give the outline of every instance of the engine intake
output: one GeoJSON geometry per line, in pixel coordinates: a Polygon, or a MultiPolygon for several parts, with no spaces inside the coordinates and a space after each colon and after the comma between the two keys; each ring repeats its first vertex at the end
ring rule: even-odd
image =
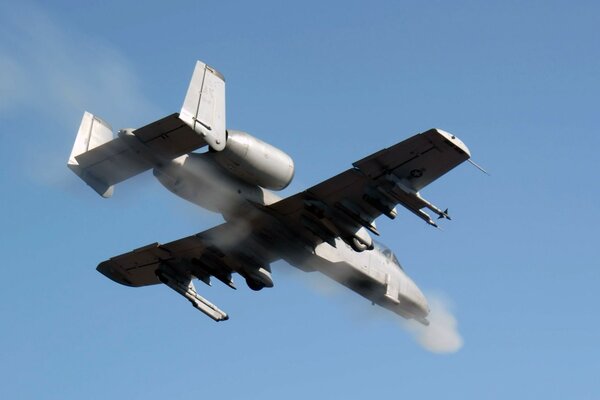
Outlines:
{"type": "Polygon", "coordinates": [[[229,130],[225,149],[216,153],[214,157],[218,164],[237,177],[248,183],[257,185],[267,189],[276,190],[281,190],[288,186],[294,176],[294,163],[290,156],[275,147],[252,136],[246,132],[229,130]]]}

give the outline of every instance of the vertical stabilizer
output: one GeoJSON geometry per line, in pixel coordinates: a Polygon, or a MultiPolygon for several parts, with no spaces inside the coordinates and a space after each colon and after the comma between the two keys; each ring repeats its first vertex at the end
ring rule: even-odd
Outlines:
{"type": "Polygon", "coordinates": [[[106,122],[86,111],[83,116],[75,142],[68,163],[70,165],[79,165],[75,157],[101,145],[113,139],[113,133],[111,127],[106,122]]]}
{"type": "Polygon", "coordinates": [[[81,122],[73,148],[68,161],[68,167],[79,176],[99,194],[103,197],[111,197],[113,192],[113,186],[105,183],[91,175],[85,174],[83,169],[80,166],[77,157],[112,140],[113,136],[111,127],[104,121],[88,112],[85,112],[81,122]]]}
{"type": "Polygon", "coordinates": [[[225,87],[224,78],[218,71],[205,64],[200,61],[197,61],[189,87],[180,113],[180,119],[202,136],[207,143],[215,150],[219,151],[225,149],[226,139],[225,87]]]}

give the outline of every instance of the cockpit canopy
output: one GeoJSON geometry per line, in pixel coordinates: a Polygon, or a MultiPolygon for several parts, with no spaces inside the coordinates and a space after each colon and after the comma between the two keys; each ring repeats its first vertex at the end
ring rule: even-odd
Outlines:
{"type": "Polygon", "coordinates": [[[400,264],[397,258],[390,248],[389,248],[385,245],[379,242],[375,241],[374,242],[374,248],[385,257],[390,261],[397,266],[402,270],[403,270],[403,268],[400,264]]]}

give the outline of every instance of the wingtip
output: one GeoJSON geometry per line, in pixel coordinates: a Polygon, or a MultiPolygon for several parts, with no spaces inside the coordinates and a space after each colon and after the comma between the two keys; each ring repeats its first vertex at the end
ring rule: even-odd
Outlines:
{"type": "Polygon", "coordinates": [[[438,128],[434,128],[434,130],[444,137],[457,148],[466,154],[469,158],[471,157],[471,153],[469,149],[464,142],[454,135],[448,132],[438,128]]]}

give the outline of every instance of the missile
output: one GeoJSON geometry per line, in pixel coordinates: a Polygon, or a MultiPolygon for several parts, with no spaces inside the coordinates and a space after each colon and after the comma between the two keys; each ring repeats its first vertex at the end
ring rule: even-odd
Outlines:
{"type": "Polygon", "coordinates": [[[206,299],[198,295],[191,279],[191,275],[187,278],[185,282],[163,271],[159,270],[156,273],[160,281],[190,301],[193,306],[200,311],[211,318],[216,321],[224,321],[229,318],[227,314],[212,303],[206,299]]]}
{"type": "Polygon", "coordinates": [[[447,208],[443,211],[443,215],[440,215],[438,218],[438,219],[443,218],[447,218],[445,219],[451,220],[451,219],[448,213],[448,208],[447,208]]]}
{"type": "MultiPolygon", "coordinates": [[[[389,193],[407,208],[423,219],[431,225],[437,227],[437,225],[431,219],[428,214],[425,213],[419,210],[424,207],[429,209],[433,212],[438,215],[438,219],[444,218],[451,220],[447,209],[443,211],[427,200],[423,198],[420,194],[409,187],[405,182],[391,173],[387,178],[393,184],[393,188],[389,193]],[[414,207],[404,201],[403,197],[411,199],[411,203],[419,203],[419,208],[415,211],[414,207]],[[395,189],[399,189],[396,192],[395,189]]],[[[385,193],[381,188],[379,191],[385,193]]]]}
{"type": "Polygon", "coordinates": [[[417,196],[425,205],[425,207],[429,209],[438,215],[438,219],[447,218],[445,219],[451,220],[450,216],[448,215],[448,211],[447,207],[446,210],[442,211],[437,207],[428,201],[424,199],[417,194],[417,196]]]}
{"type": "Polygon", "coordinates": [[[435,227],[438,228],[438,225],[431,219],[430,215],[423,211],[419,209],[416,210],[412,208],[407,208],[413,213],[418,216],[430,225],[435,227]]]}

